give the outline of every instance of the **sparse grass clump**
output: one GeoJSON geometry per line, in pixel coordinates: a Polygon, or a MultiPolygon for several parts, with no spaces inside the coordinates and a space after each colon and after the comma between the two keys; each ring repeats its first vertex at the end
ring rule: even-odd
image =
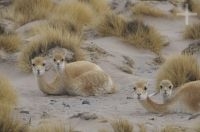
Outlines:
{"type": "Polygon", "coordinates": [[[161,49],[164,42],[162,37],[154,28],[147,25],[142,22],[143,21],[138,20],[126,21],[121,17],[115,14],[111,13],[108,13],[104,18],[101,23],[97,26],[97,30],[103,35],[107,36],[111,35],[119,37],[123,39],[124,41],[129,43],[133,45],[138,48],[150,49],[152,51],[156,53],[159,53],[161,49]]]}
{"type": "Polygon", "coordinates": [[[75,1],[71,1],[73,2],[63,2],[58,5],[57,6],[54,11],[55,11],[54,14],[56,15],[65,16],[67,13],[68,18],[73,20],[77,25],[82,26],[88,25],[92,23],[95,17],[94,11],[92,9],[88,4],[81,2],[75,1]]]}
{"type": "Polygon", "coordinates": [[[63,123],[59,121],[60,122],[52,121],[48,121],[41,123],[38,127],[33,129],[31,132],[75,132],[72,127],[68,127],[63,123]]]}
{"type": "Polygon", "coordinates": [[[193,56],[187,55],[175,55],[177,56],[173,56],[166,60],[164,64],[162,65],[161,66],[158,72],[157,77],[157,91],[159,87],[159,84],[162,80],[167,79],[171,81],[175,88],[180,86],[185,83],[192,81],[199,80],[200,78],[200,66],[198,65],[198,61],[193,56]]]}
{"type": "Polygon", "coordinates": [[[113,13],[109,13],[106,15],[105,16],[97,27],[97,30],[103,35],[107,36],[111,35],[116,36],[121,36],[123,34],[126,24],[125,20],[121,17],[113,13]]]}
{"type": "Polygon", "coordinates": [[[146,16],[159,17],[165,17],[166,15],[161,9],[154,7],[149,4],[141,2],[142,3],[138,3],[131,8],[132,11],[134,15],[142,15],[146,16]]]}
{"type": "Polygon", "coordinates": [[[5,78],[2,76],[0,76],[0,104],[15,105],[17,101],[17,97],[14,89],[13,88],[13,87],[9,81],[5,78]]]}
{"type": "Polygon", "coordinates": [[[78,1],[87,3],[88,4],[94,9],[97,13],[102,15],[108,12],[110,9],[108,5],[108,2],[105,0],[78,0],[78,1]]]}
{"type": "Polygon", "coordinates": [[[126,120],[119,119],[121,120],[117,120],[111,123],[112,127],[114,132],[133,132],[133,125],[129,124],[131,123],[126,120]]]}
{"type": "Polygon", "coordinates": [[[24,24],[34,20],[37,20],[45,18],[51,11],[53,7],[53,4],[51,0],[14,0],[12,6],[13,12],[13,17],[14,21],[16,19],[20,24],[24,24]]]}
{"type": "Polygon", "coordinates": [[[175,126],[169,125],[167,126],[166,126],[163,128],[162,128],[161,132],[185,132],[186,130],[187,129],[179,126],[175,126]]]}
{"type": "Polygon", "coordinates": [[[0,105],[0,109],[1,107],[0,112],[0,132],[28,132],[28,127],[19,121],[13,118],[14,117],[12,113],[12,109],[9,105],[1,104],[0,105]]]}
{"type": "Polygon", "coordinates": [[[4,34],[0,35],[0,49],[5,51],[9,53],[12,53],[18,51],[21,44],[21,40],[17,34],[4,34]]]}
{"type": "Polygon", "coordinates": [[[190,26],[186,27],[185,33],[184,31],[184,37],[187,39],[200,39],[200,23],[196,23],[198,24],[188,25],[190,26]]]}
{"type": "Polygon", "coordinates": [[[74,54],[72,62],[73,61],[82,60],[84,59],[84,55],[82,49],[81,51],[80,46],[82,42],[82,40],[80,36],[72,35],[69,33],[64,33],[61,31],[57,29],[49,27],[44,30],[41,29],[40,33],[39,34],[40,36],[41,37],[36,40],[32,41],[22,52],[19,58],[19,66],[22,70],[26,72],[30,72],[31,71],[31,67],[30,60],[35,57],[41,55],[45,56],[46,55],[47,55],[49,50],[56,47],[59,47],[67,49],[73,52],[74,54]]]}
{"type": "Polygon", "coordinates": [[[186,0],[187,4],[188,2],[189,8],[192,12],[193,12],[197,13],[199,17],[200,15],[200,1],[198,0],[186,0]]]}

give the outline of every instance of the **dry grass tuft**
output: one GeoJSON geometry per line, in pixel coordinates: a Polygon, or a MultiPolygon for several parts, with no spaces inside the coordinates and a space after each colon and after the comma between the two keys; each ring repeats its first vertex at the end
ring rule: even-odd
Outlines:
{"type": "Polygon", "coordinates": [[[19,50],[21,44],[21,40],[17,34],[3,34],[1,35],[0,36],[0,49],[5,51],[9,53],[11,53],[15,52],[19,50]]]}
{"type": "Polygon", "coordinates": [[[30,72],[31,71],[31,67],[30,60],[35,57],[41,55],[47,55],[49,50],[56,47],[66,48],[74,53],[73,59],[72,61],[82,60],[84,59],[84,55],[82,49],[81,51],[80,46],[82,42],[82,40],[80,36],[71,35],[70,33],[64,33],[61,31],[57,29],[49,27],[49,28],[44,29],[46,30],[41,29],[40,34],[41,38],[38,39],[31,42],[22,52],[19,58],[19,66],[22,70],[26,72],[30,72]]]}
{"type": "Polygon", "coordinates": [[[1,103],[11,105],[16,105],[17,100],[17,96],[14,89],[13,88],[13,87],[9,81],[5,78],[2,76],[0,76],[0,104],[3,104],[1,103]]]}
{"type": "Polygon", "coordinates": [[[22,25],[31,21],[45,18],[51,11],[53,7],[53,2],[50,0],[14,0],[13,3],[10,8],[8,12],[12,14],[11,16],[13,20],[16,20],[20,24],[22,25]]]}
{"type": "Polygon", "coordinates": [[[121,36],[123,34],[125,27],[126,23],[124,19],[121,17],[113,13],[108,13],[103,19],[97,27],[98,32],[99,32],[103,35],[107,36],[112,35],[117,36],[121,36]]]}
{"type": "Polygon", "coordinates": [[[146,16],[159,17],[164,17],[168,15],[161,10],[161,9],[154,7],[151,5],[147,3],[141,2],[142,3],[138,3],[134,5],[131,9],[131,11],[132,11],[134,15],[142,15],[146,16]]]}
{"type": "Polygon", "coordinates": [[[54,14],[56,15],[60,15],[60,17],[65,16],[67,14],[69,19],[71,19],[77,24],[75,25],[82,26],[83,26],[91,24],[95,18],[95,16],[94,12],[90,6],[89,5],[82,2],[74,1],[70,2],[63,2],[58,5],[55,9],[54,14]]]}
{"type": "Polygon", "coordinates": [[[126,120],[119,119],[121,120],[117,120],[111,123],[112,127],[114,132],[133,132],[133,126],[126,120]]]}
{"type": "Polygon", "coordinates": [[[135,20],[128,22],[127,22],[121,17],[112,13],[108,13],[97,27],[97,30],[103,35],[107,36],[111,35],[121,37],[124,41],[129,43],[133,45],[138,48],[150,49],[152,51],[156,53],[159,53],[161,49],[164,42],[163,38],[162,37],[154,28],[149,26],[145,24],[141,21],[139,20],[135,20]]]}
{"type": "Polygon", "coordinates": [[[81,25],[77,25],[75,21],[72,19],[71,19],[66,15],[60,16],[62,15],[52,14],[50,18],[49,16],[48,23],[49,24],[42,25],[43,27],[48,26],[61,30],[64,32],[68,32],[72,34],[74,34],[81,35],[83,28],[81,25]]]}
{"type": "Polygon", "coordinates": [[[200,1],[198,0],[186,0],[187,4],[188,2],[189,8],[192,12],[193,12],[197,13],[199,17],[200,15],[200,1]]]}
{"type": "Polygon", "coordinates": [[[78,0],[78,1],[87,3],[88,4],[94,9],[97,13],[102,15],[106,13],[110,10],[110,6],[109,8],[108,3],[106,0],[78,0]]]}
{"type": "Polygon", "coordinates": [[[197,61],[193,56],[187,55],[175,55],[166,60],[165,62],[160,68],[157,75],[157,91],[159,87],[159,84],[162,80],[167,79],[171,81],[175,88],[185,83],[192,81],[199,80],[200,78],[200,68],[197,61]]]}
{"type": "Polygon", "coordinates": [[[126,29],[123,35],[124,35],[123,38],[124,41],[129,43],[133,45],[138,48],[148,49],[158,54],[162,48],[162,44],[163,46],[164,41],[162,37],[154,28],[144,24],[142,21],[134,20],[136,21],[128,22],[126,25],[126,29]]]}
{"type": "Polygon", "coordinates": [[[184,31],[184,37],[187,39],[200,39],[200,23],[196,23],[198,24],[188,25],[190,26],[186,27],[185,33],[184,31]]]}
{"type": "Polygon", "coordinates": [[[5,33],[5,30],[3,26],[1,24],[0,26],[0,35],[5,33]]]}
{"type": "Polygon", "coordinates": [[[38,127],[33,129],[32,132],[75,132],[73,128],[71,127],[66,127],[66,125],[64,123],[55,121],[44,121],[46,122],[42,122],[38,127]]]}
{"type": "Polygon", "coordinates": [[[19,121],[13,118],[12,109],[9,105],[5,105],[1,104],[0,107],[1,107],[0,112],[0,132],[28,132],[28,128],[27,126],[23,124],[19,121]]]}
{"type": "Polygon", "coordinates": [[[186,132],[186,128],[180,127],[181,126],[177,126],[167,125],[169,126],[165,126],[161,131],[162,132],[186,132]]]}

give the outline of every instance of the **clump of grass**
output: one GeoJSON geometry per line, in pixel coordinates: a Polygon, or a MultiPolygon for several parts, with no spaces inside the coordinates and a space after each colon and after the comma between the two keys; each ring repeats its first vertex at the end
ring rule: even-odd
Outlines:
{"type": "Polygon", "coordinates": [[[180,86],[183,84],[191,81],[200,80],[200,67],[198,64],[198,63],[197,59],[190,55],[175,55],[177,56],[173,56],[166,60],[164,64],[162,65],[161,66],[159,70],[156,78],[157,84],[157,91],[159,88],[159,83],[163,80],[167,79],[171,81],[175,88],[180,86]]]}
{"type": "Polygon", "coordinates": [[[184,32],[184,37],[187,39],[199,39],[200,37],[200,23],[196,23],[198,24],[188,25],[190,26],[186,27],[186,30],[184,32]]]}
{"type": "Polygon", "coordinates": [[[19,50],[21,44],[21,40],[17,34],[3,34],[1,35],[0,36],[0,49],[5,51],[9,53],[11,53],[15,52],[19,50]]]}
{"type": "Polygon", "coordinates": [[[116,36],[121,36],[123,34],[126,24],[125,20],[121,17],[113,13],[108,13],[108,14],[104,16],[104,17],[100,23],[97,27],[98,32],[99,32],[103,35],[107,36],[111,35],[116,36]]]}
{"type": "Polygon", "coordinates": [[[0,110],[0,132],[27,132],[29,131],[27,126],[20,122],[20,121],[13,118],[12,109],[9,105],[1,104],[0,105],[1,109],[0,110]]]}
{"type": "Polygon", "coordinates": [[[132,11],[134,15],[142,15],[146,16],[159,17],[163,17],[167,16],[166,13],[164,13],[161,9],[154,7],[149,4],[142,2],[136,4],[131,8],[131,12],[132,11]]]}
{"type": "Polygon", "coordinates": [[[71,61],[83,60],[84,58],[84,54],[82,50],[81,51],[80,46],[82,42],[82,40],[80,36],[72,35],[69,33],[64,33],[60,30],[53,28],[49,27],[44,30],[41,29],[40,33],[41,38],[38,39],[31,42],[22,52],[19,58],[19,66],[22,70],[26,72],[30,72],[31,70],[31,62],[30,64],[31,59],[37,56],[42,55],[47,55],[49,50],[56,47],[59,47],[67,49],[70,51],[72,51],[74,53],[73,60],[71,61]]]}
{"type": "Polygon", "coordinates": [[[199,17],[200,15],[200,1],[198,0],[186,0],[186,4],[187,2],[189,6],[189,8],[192,12],[196,12],[198,15],[199,17]]]}
{"type": "Polygon", "coordinates": [[[105,0],[79,0],[80,2],[84,2],[90,5],[97,13],[102,15],[103,14],[107,13],[110,9],[108,5],[108,2],[105,0]]]}
{"type": "Polygon", "coordinates": [[[73,128],[71,127],[65,127],[67,126],[63,123],[59,121],[60,122],[52,121],[45,121],[47,122],[42,122],[38,127],[33,129],[32,132],[75,132],[73,128]]]}
{"type": "Polygon", "coordinates": [[[5,33],[5,30],[3,26],[1,24],[0,26],[0,35],[5,33]]]}
{"type": "Polygon", "coordinates": [[[133,129],[133,125],[131,125],[127,120],[123,120],[121,119],[119,120],[113,121],[111,124],[114,132],[133,132],[134,128],[133,129]]]}
{"type": "Polygon", "coordinates": [[[62,15],[52,14],[50,18],[48,20],[48,24],[47,24],[41,26],[50,26],[57,29],[62,30],[64,33],[65,31],[70,33],[73,34],[81,35],[83,28],[81,25],[76,24],[76,22],[72,19],[71,19],[66,15],[60,16],[62,15]]]}
{"type": "Polygon", "coordinates": [[[53,4],[51,0],[14,0],[11,6],[12,6],[10,10],[11,10],[11,13],[13,13],[13,18],[11,19],[17,20],[20,24],[24,24],[34,20],[42,19],[46,17],[51,11],[53,7],[53,4]]]}
{"type": "Polygon", "coordinates": [[[91,7],[88,5],[82,2],[74,1],[70,2],[63,2],[58,5],[55,9],[55,12],[54,13],[58,15],[63,16],[66,14],[68,15],[69,19],[72,19],[77,25],[82,26],[88,25],[92,23],[95,17],[95,15],[91,7]]]}
{"type": "Polygon", "coordinates": [[[126,25],[126,29],[124,33],[123,39],[124,41],[129,43],[133,45],[138,48],[148,49],[158,54],[162,48],[162,44],[163,46],[164,41],[162,37],[154,28],[144,24],[142,21],[140,21],[134,20],[136,21],[128,22],[126,25]]]}
{"type": "Polygon", "coordinates": [[[161,129],[161,132],[185,132],[186,130],[187,129],[179,126],[167,125],[169,126],[165,126],[165,127],[161,129]]]}
{"type": "Polygon", "coordinates": [[[13,87],[9,81],[5,78],[2,76],[0,76],[0,104],[16,105],[17,99],[17,97],[14,89],[13,88],[13,87]]]}
{"type": "Polygon", "coordinates": [[[149,49],[154,52],[157,53],[159,53],[161,49],[164,42],[162,37],[154,28],[147,25],[142,22],[143,21],[138,20],[126,21],[121,17],[115,14],[111,13],[110,13],[106,15],[105,15],[104,19],[101,22],[97,27],[97,30],[103,35],[107,36],[111,35],[113,36],[117,36],[123,39],[124,41],[129,43],[139,48],[149,49]]]}

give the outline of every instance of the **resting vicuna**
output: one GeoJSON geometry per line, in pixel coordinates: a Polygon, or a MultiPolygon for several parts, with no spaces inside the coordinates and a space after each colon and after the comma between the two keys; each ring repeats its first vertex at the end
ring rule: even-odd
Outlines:
{"type": "Polygon", "coordinates": [[[56,94],[54,95],[63,94],[73,95],[88,96],[97,95],[109,93],[114,93],[115,91],[115,87],[113,82],[109,75],[107,74],[99,67],[98,66],[92,70],[89,70],[85,72],[84,73],[82,69],[87,69],[86,64],[88,63],[89,65],[89,62],[85,61],[80,61],[67,64],[64,67],[64,71],[59,73],[55,78],[56,79],[52,82],[54,83],[48,84],[45,80],[44,76],[45,70],[45,59],[42,57],[37,57],[32,60],[32,65],[33,73],[37,76],[39,88],[45,93],[48,94],[56,94]]]}
{"type": "Polygon", "coordinates": [[[144,81],[140,81],[135,84],[134,90],[137,95],[138,100],[147,111],[155,113],[178,113],[184,113],[195,114],[199,112],[200,112],[200,81],[195,81],[187,83],[181,86],[175,94],[166,102],[162,104],[159,104],[150,99],[147,94],[147,83],[144,81]]]}

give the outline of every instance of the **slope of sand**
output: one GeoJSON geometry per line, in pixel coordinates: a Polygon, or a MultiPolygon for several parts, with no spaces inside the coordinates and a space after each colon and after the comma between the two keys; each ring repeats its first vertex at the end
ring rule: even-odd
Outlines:
{"type": "MultiPolygon", "coordinates": [[[[111,75],[119,90],[116,94],[93,97],[81,97],[59,96],[47,96],[40,91],[37,85],[35,77],[31,74],[24,74],[17,68],[15,62],[2,62],[0,66],[0,73],[4,74],[13,84],[19,96],[19,104],[16,108],[16,112],[19,118],[32,125],[33,126],[37,124],[41,119],[56,118],[54,119],[64,120],[69,123],[78,130],[84,132],[95,132],[102,128],[110,128],[109,121],[118,118],[124,118],[129,120],[135,124],[142,123],[146,124],[150,131],[156,127],[158,128],[167,124],[176,124],[190,127],[195,122],[200,121],[199,118],[188,121],[189,115],[185,114],[172,114],[161,116],[163,115],[149,113],[141,106],[133,95],[133,89],[132,89],[134,82],[141,79],[145,79],[149,81],[149,93],[153,92],[155,89],[155,77],[159,66],[154,63],[153,59],[157,57],[155,54],[149,51],[141,49],[137,49],[130,45],[125,43],[118,38],[114,37],[99,37],[97,38],[93,37],[88,40],[86,40],[85,45],[90,46],[98,46],[106,51],[107,55],[99,57],[95,62],[111,75]],[[122,71],[118,68],[124,65],[126,61],[123,56],[127,56],[134,60],[133,73],[129,74],[122,71]],[[80,113],[83,113],[88,111],[93,119],[87,120],[75,116],[80,113]],[[87,101],[91,104],[82,104],[83,101],[87,101]]],[[[155,27],[162,35],[167,37],[170,44],[162,50],[162,54],[166,57],[173,54],[178,54],[192,42],[186,41],[182,38],[182,33],[185,27],[184,18],[174,19],[157,18],[156,19],[145,17],[144,19],[146,23],[155,27]]],[[[153,97],[154,100],[160,102],[160,97],[153,97]]],[[[190,22],[197,21],[197,18],[192,18],[190,22]]]]}

